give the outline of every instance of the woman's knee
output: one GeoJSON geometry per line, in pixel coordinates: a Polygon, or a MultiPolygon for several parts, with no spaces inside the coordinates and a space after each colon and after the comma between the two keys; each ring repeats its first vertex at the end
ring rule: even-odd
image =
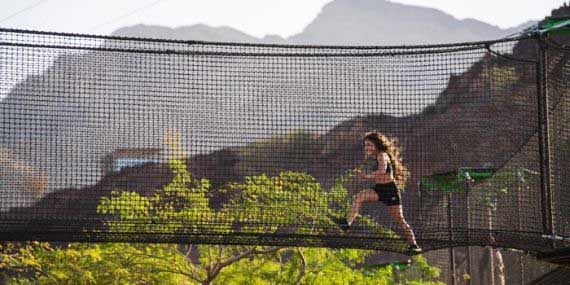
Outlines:
{"type": "Polygon", "coordinates": [[[361,192],[357,194],[356,199],[358,201],[361,203],[366,201],[369,200],[370,200],[369,193],[365,192],[361,192]]]}
{"type": "Polygon", "coordinates": [[[377,201],[379,198],[377,194],[377,193],[372,190],[366,190],[359,192],[355,198],[361,202],[364,202],[377,201]]]}
{"type": "Polygon", "coordinates": [[[404,218],[400,216],[395,215],[394,217],[393,215],[393,219],[395,220],[395,222],[403,226],[406,224],[407,224],[404,218]]]}
{"type": "Polygon", "coordinates": [[[366,195],[362,193],[358,193],[360,194],[357,194],[355,201],[356,203],[360,204],[366,201],[366,195]]]}
{"type": "Polygon", "coordinates": [[[391,209],[390,214],[391,212],[392,217],[395,221],[399,223],[403,223],[405,224],[406,222],[399,208],[395,209],[391,209]]]}

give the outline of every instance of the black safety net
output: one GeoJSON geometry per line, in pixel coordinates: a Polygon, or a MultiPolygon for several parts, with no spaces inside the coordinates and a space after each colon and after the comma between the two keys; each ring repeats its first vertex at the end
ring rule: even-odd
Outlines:
{"type": "Polygon", "coordinates": [[[567,284],[569,279],[570,268],[562,266],[558,266],[548,262],[537,260],[536,258],[518,250],[513,250],[501,248],[472,246],[468,247],[459,247],[435,250],[429,252],[424,255],[432,266],[439,268],[440,273],[436,280],[448,284],[519,284],[523,285],[532,284],[567,284]]]}
{"type": "Polygon", "coordinates": [[[364,248],[408,253],[415,238],[423,251],[471,245],[488,245],[544,253],[568,247],[570,240],[570,200],[568,175],[570,151],[569,53],[562,43],[530,36],[484,42],[404,47],[359,47],[240,44],[92,36],[0,29],[0,240],[103,241],[317,246],[364,248]],[[373,130],[384,135],[386,151],[365,152],[364,136],[373,130]],[[345,223],[355,217],[350,226],[345,223]]]}

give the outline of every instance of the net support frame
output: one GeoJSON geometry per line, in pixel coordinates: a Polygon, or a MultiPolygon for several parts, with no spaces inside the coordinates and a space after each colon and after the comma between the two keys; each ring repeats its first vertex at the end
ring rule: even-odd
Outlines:
{"type": "Polygon", "coordinates": [[[541,199],[543,218],[542,220],[544,233],[548,235],[554,235],[554,227],[552,215],[552,200],[551,177],[551,152],[550,145],[549,126],[548,97],[546,85],[546,75],[547,47],[545,44],[546,34],[539,35],[537,37],[537,59],[536,63],[537,89],[537,101],[539,128],[539,148],[540,168],[541,192],[541,199]]]}

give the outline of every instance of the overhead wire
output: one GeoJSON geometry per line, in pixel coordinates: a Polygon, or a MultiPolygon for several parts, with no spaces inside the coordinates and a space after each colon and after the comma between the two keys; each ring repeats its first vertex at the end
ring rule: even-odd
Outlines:
{"type": "Polygon", "coordinates": [[[95,31],[102,27],[121,20],[125,18],[129,17],[144,10],[156,5],[161,2],[166,0],[156,0],[146,5],[121,15],[112,19],[108,21],[94,26],[90,28],[91,32],[95,31]]]}
{"type": "Polygon", "coordinates": [[[5,22],[21,14],[34,8],[47,1],[48,0],[41,0],[33,4],[10,15],[9,15],[4,18],[0,19],[0,24],[5,22]]]}

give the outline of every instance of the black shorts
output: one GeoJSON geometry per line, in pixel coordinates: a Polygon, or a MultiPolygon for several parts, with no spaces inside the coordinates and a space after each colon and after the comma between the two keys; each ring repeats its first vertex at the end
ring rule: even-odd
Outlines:
{"type": "Polygon", "coordinates": [[[400,192],[397,186],[394,182],[389,182],[391,183],[381,184],[375,184],[373,188],[373,189],[377,194],[379,196],[379,200],[388,206],[401,205],[400,196],[400,192]]]}

